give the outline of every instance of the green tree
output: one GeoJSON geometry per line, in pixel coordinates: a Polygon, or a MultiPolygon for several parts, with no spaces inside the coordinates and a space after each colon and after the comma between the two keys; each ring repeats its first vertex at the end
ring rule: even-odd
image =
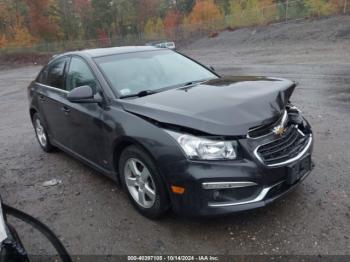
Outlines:
{"type": "Polygon", "coordinates": [[[18,26],[18,25],[24,23],[22,24],[28,25],[28,7],[25,1],[26,0],[0,0],[0,32],[5,35],[10,39],[13,35],[14,27],[18,26]]]}
{"type": "MultiPolygon", "coordinates": [[[[77,16],[76,16],[74,4],[72,0],[55,0],[51,2],[49,11],[51,18],[58,23],[63,40],[74,40],[79,39],[81,35],[80,30],[79,20],[77,16]]],[[[33,0],[28,0],[31,1],[33,0]]]]}
{"type": "MultiPolygon", "coordinates": [[[[74,5],[74,10],[79,27],[79,34],[82,39],[90,39],[95,37],[94,26],[92,20],[93,15],[92,10],[91,1],[89,0],[75,0],[74,5]]],[[[52,0],[55,1],[57,0],[52,0]]]]}
{"type": "Polygon", "coordinates": [[[159,17],[152,17],[154,18],[149,18],[145,25],[144,32],[146,36],[146,38],[151,39],[160,38],[164,36],[164,27],[162,19],[159,17]]]}
{"type": "Polygon", "coordinates": [[[189,14],[192,10],[195,4],[196,4],[196,0],[174,0],[175,4],[177,10],[184,15],[185,15],[189,14]]]}
{"type": "Polygon", "coordinates": [[[220,8],[222,14],[226,15],[225,16],[230,14],[230,0],[217,0],[215,1],[216,5],[220,8]]]}
{"type": "Polygon", "coordinates": [[[336,6],[330,1],[326,0],[304,0],[305,2],[305,6],[309,8],[311,14],[320,16],[323,15],[328,15],[332,14],[335,10],[336,6]]]}
{"type": "Polygon", "coordinates": [[[115,17],[116,21],[115,22],[117,26],[118,34],[122,36],[125,36],[129,34],[134,34],[138,33],[139,29],[137,25],[138,19],[137,8],[137,4],[138,0],[114,0],[115,13],[115,17]]]}
{"type": "Polygon", "coordinates": [[[232,0],[231,0],[230,5],[230,11],[229,24],[232,26],[241,26],[242,24],[242,18],[243,12],[242,1],[232,0]]]}
{"type": "Polygon", "coordinates": [[[109,37],[111,37],[114,32],[115,28],[116,13],[114,2],[113,2],[109,0],[91,0],[91,3],[93,11],[92,10],[93,23],[95,27],[97,33],[97,30],[101,30],[107,32],[109,37]]]}
{"type": "Polygon", "coordinates": [[[144,32],[147,38],[151,38],[153,37],[155,25],[154,24],[154,20],[155,19],[152,18],[148,19],[146,23],[144,28],[144,32]]]}
{"type": "Polygon", "coordinates": [[[13,30],[14,35],[12,40],[10,43],[11,46],[18,47],[30,47],[34,44],[37,43],[37,39],[36,39],[31,35],[26,27],[24,27],[20,24],[19,24],[15,26],[13,30]]]}
{"type": "Polygon", "coordinates": [[[231,26],[248,26],[258,24],[260,24],[274,20],[276,17],[276,6],[273,0],[230,0],[230,14],[228,21],[231,26]]]}

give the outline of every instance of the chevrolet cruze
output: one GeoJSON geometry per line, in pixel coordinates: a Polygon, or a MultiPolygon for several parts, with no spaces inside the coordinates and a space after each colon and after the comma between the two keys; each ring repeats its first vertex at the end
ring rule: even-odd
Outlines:
{"type": "Polygon", "coordinates": [[[220,76],[211,67],[207,67],[177,52],[151,47],[120,47],[114,48],[87,50],[67,53],[53,57],[27,89],[30,105],[29,111],[38,142],[45,152],[59,148],[120,183],[133,204],[140,213],[150,218],[160,218],[169,208],[180,214],[192,216],[206,216],[221,215],[261,207],[279,198],[289,192],[311,172],[313,166],[311,158],[313,143],[313,137],[311,127],[298,108],[289,101],[297,83],[280,78],[264,77],[220,76]]]}

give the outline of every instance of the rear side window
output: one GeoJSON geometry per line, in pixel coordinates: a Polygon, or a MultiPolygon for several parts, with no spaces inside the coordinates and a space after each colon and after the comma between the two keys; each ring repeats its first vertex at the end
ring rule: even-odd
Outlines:
{"type": "Polygon", "coordinates": [[[48,66],[46,66],[40,73],[38,76],[36,81],[39,83],[47,85],[45,84],[47,84],[47,80],[48,66]]]}
{"type": "Polygon", "coordinates": [[[45,80],[45,73],[46,75],[46,79],[45,84],[49,86],[64,90],[65,90],[65,86],[64,75],[67,62],[67,58],[63,58],[53,62],[47,67],[47,71],[46,74],[44,69],[43,72],[43,80],[45,80]]]}
{"type": "Polygon", "coordinates": [[[67,90],[70,91],[78,87],[87,85],[91,87],[95,93],[96,91],[96,80],[90,68],[83,60],[79,58],[73,57],[71,60],[67,76],[67,90]]]}

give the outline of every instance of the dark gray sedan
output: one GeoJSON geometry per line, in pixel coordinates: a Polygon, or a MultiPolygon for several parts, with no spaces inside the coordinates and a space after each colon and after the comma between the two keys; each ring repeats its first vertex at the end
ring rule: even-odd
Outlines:
{"type": "Polygon", "coordinates": [[[265,77],[221,77],[210,68],[174,51],[149,47],[121,47],[115,48],[89,50],[67,53],[54,57],[42,70],[28,88],[28,95],[30,103],[30,114],[39,144],[47,152],[59,148],[115,180],[122,185],[135,207],[144,215],[150,218],[158,218],[171,208],[178,213],[193,216],[207,216],[225,214],[261,207],[277,199],[290,191],[309,174],[312,168],[311,158],[313,142],[311,127],[298,108],[289,102],[296,84],[289,80],[265,77]]]}

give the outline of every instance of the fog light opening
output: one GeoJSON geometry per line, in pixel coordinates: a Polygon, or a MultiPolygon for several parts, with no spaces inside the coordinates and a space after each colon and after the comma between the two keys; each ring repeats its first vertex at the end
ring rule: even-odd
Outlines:
{"type": "Polygon", "coordinates": [[[219,190],[215,190],[213,193],[213,198],[215,201],[219,199],[220,198],[220,194],[219,190]]]}

